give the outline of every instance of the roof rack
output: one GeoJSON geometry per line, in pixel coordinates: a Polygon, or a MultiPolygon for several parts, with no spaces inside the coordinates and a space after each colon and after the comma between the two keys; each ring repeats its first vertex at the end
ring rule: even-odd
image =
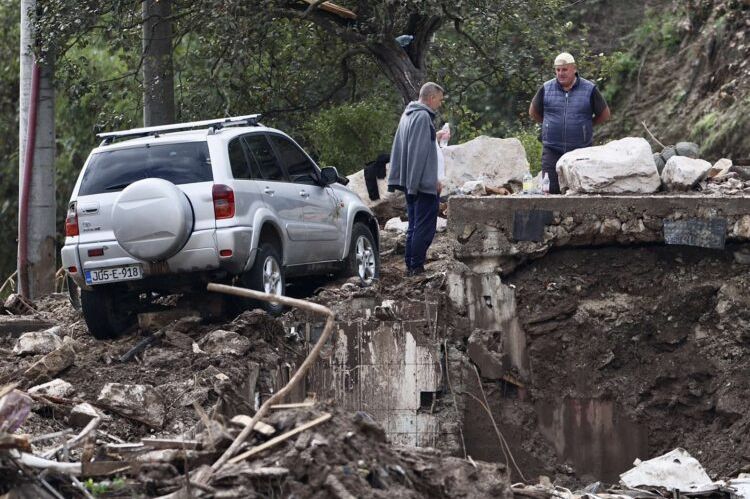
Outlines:
{"type": "Polygon", "coordinates": [[[228,125],[240,125],[244,123],[249,126],[257,126],[261,116],[260,114],[247,115],[183,123],[138,128],[122,131],[101,133],[97,134],[98,138],[104,139],[101,145],[111,144],[114,140],[126,137],[139,137],[151,135],[157,136],[161,132],[168,132],[182,130],[208,128],[221,128],[228,125]]]}

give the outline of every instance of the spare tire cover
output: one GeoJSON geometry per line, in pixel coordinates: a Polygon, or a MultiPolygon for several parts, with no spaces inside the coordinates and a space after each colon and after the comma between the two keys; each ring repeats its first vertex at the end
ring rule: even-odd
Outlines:
{"type": "Polygon", "coordinates": [[[112,225],[114,234],[121,247],[129,254],[138,259],[154,262],[164,260],[174,255],[183,247],[191,233],[193,225],[193,212],[187,196],[171,182],[156,178],[149,178],[132,183],[123,190],[115,202],[112,212],[112,225]]]}

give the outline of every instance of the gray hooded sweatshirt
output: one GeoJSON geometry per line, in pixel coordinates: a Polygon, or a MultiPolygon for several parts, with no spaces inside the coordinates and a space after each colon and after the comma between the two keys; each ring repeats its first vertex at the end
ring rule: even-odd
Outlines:
{"type": "Polygon", "coordinates": [[[417,101],[409,103],[401,117],[398,129],[395,136],[391,154],[390,170],[388,180],[389,191],[401,190],[409,194],[423,193],[437,195],[437,186],[438,176],[437,167],[438,163],[437,152],[435,144],[436,132],[433,122],[435,113],[430,107],[417,101]]]}

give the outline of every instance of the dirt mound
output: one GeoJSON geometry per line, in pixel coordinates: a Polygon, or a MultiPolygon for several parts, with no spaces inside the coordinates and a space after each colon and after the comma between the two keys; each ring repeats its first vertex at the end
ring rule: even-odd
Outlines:
{"type": "MultiPolygon", "coordinates": [[[[612,421],[629,420],[636,425],[617,428],[624,440],[618,442],[616,435],[600,444],[605,448],[632,445],[640,457],[651,457],[680,446],[699,458],[712,477],[730,476],[750,461],[749,417],[745,407],[750,359],[747,354],[748,302],[747,293],[750,283],[746,266],[735,263],[732,250],[716,251],[682,247],[649,246],[636,248],[567,249],[554,252],[516,272],[508,279],[517,289],[519,318],[527,337],[532,378],[528,388],[537,410],[539,427],[545,432],[545,413],[564,418],[566,409],[599,414],[606,409],[612,421]]],[[[571,435],[557,440],[558,450],[571,443],[571,435]]],[[[550,440],[562,437],[547,429],[550,440]]],[[[581,433],[577,438],[594,438],[581,433]]],[[[598,458],[606,460],[606,452],[598,458]]]]}

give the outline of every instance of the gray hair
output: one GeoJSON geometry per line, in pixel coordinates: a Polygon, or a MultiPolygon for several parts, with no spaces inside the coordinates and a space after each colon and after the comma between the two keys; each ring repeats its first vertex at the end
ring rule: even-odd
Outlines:
{"type": "Polygon", "coordinates": [[[419,100],[425,100],[430,98],[438,93],[443,94],[445,93],[444,89],[439,85],[433,82],[427,82],[421,87],[419,95],[419,100]]]}

